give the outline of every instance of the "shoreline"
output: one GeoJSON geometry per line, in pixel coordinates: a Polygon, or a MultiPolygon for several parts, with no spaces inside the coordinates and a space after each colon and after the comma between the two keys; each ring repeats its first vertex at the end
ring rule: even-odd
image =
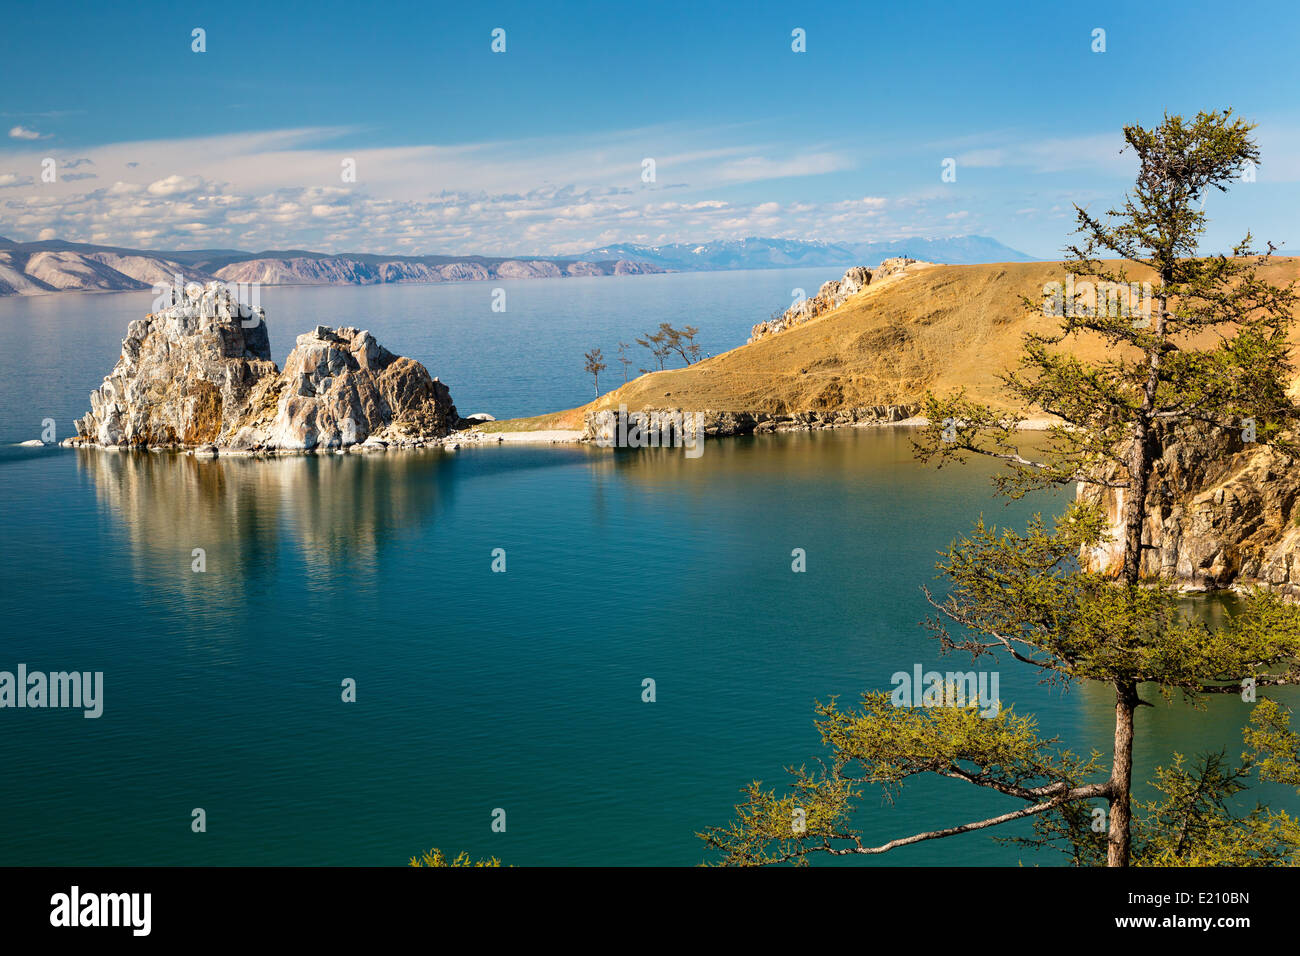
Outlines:
{"type": "MultiPolygon", "coordinates": [[[[9,443],[8,448],[50,448],[91,449],[109,452],[174,453],[204,459],[221,457],[234,458],[279,458],[283,457],[364,454],[432,450],[457,451],[464,447],[485,447],[511,445],[589,445],[595,447],[608,447],[586,436],[582,429],[553,429],[483,431],[468,429],[440,438],[394,442],[368,441],[347,446],[300,449],[227,449],[212,445],[199,446],[159,445],[151,446],[107,445],[71,438],[56,442],[45,442],[38,439],[9,443]]],[[[921,428],[930,424],[922,415],[890,421],[827,421],[812,425],[793,424],[760,432],[731,433],[707,436],[712,440],[760,435],[779,435],[848,429],[921,428]]],[[[1023,421],[1019,430],[1026,432],[1044,431],[1058,423],[1049,418],[1031,418],[1023,421]]]]}

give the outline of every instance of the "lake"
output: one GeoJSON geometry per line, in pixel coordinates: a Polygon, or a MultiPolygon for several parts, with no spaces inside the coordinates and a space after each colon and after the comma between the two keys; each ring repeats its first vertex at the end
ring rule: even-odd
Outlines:
{"type": "MultiPolygon", "coordinates": [[[[517,864],[691,865],[710,858],[694,832],[729,820],[741,787],[756,777],[779,786],[783,768],[819,755],[812,703],[888,687],[896,670],[969,668],[964,660],[940,658],[922,626],[937,553],[981,514],[1002,524],[1063,505],[1051,495],[1009,505],[992,497],[986,466],[938,470],[915,463],[905,429],[865,429],[710,441],[698,459],[674,450],[618,451],[574,446],[508,447],[262,461],[12,447],[54,416],[62,431],[115,360],[126,322],[148,308],[148,294],[0,300],[0,322],[11,344],[0,359],[0,484],[7,512],[0,557],[1,669],[103,671],[103,716],[90,721],[74,710],[0,710],[0,864],[398,864],[433,846],[517,864]],[[191,832],[192,809],[206,810],[207,833],[191,832]],[[791,572],[792,549],[806,550],[807,572],[791,572]],[[507,832],[491,831],[494,809],[506,810],[507,832]],[[506,573],[491,571],[494,549],[505,549],[506,573]],[[341,701],[343,680],[356,681],[356,702],[341,701]],[[655,680],[656,701],[642,702],[643,679],[655,680]],[[204,550],[207,570],[193,571],[195,548],[204,550]]],[[[698,325],[707,351],[736,346],[799,285],[812,292],[833,270],[450,285],[263,290],[274,351],[281,362],[294,334],[319,324],[368,326],[389,349],[418,358],[450,384],[460,411],[522,416],[579,404],[590,391],[580,354],[669,322],[698,325]],[[491,314],[489,284],[507,287],[507,313],[491,314]]],[[[1137,779],[1177,752],[1224,747],[1235,756],[1248,711],[1234,696],[1197,711],[1158,700],[1138,713],[1137,779]]],[[[1020,666],[1001,665],[1000,695],[1078,751],[1109,747],[1113,710],[1106,688],[1045,689],[1020,666]]],[[[958,782],[911,784],[892,808],[870,794],[860,824],[871,841],[1001,813],[1010,804],[958,782]]],[[[974,833],[867,859],[867,865],[1058,863],[974,833]]],[[[1294,791],[1264,787],[1250,792],[1278,809],[1300,810],[1294,791]]]]}

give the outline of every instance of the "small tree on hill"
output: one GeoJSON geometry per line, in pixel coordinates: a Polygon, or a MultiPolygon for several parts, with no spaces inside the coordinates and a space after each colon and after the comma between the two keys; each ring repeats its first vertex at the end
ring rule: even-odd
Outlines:
{"type": "Polygon", "coordinates": [[[698,359],[701,349],[693,340],[698,333],[698,328],[691,326],[686,326],[682,329],[677,329],[668,323],[660,323],[660,333],[663,337],[664,344],[670,353],[676,352],[688,366],[698,359]]]}
{"type": "MultiPolygon", "coordinates": [[[[650,350],[658,365],[658,370],[663,370],[665,360],[670,353],[670,349],[666,342],[666,336],[662,332],[653,334],[649,333],[644,337],[637,338],[636,343],[650,350]]],[[[650,370],[642,369],[644,373],[650,370]]]]}
{"type": "Polygon", "coordinates": [[[623,366],[624,376],[624,383],[626,384],[628,380],[628,367],[632,364],[632,360],[628,356],[628,352],[630,345],[626,343],[619,342],[618,346],[619,360],[623,366]]]}
{"type": "Polygon", "coordinates": [[[585,371],[593,375],[596,396],[599,397],[599,386],[598,381],[599,373],[607,368],[607,365],[602,361],[603,357],[601,348],[597,348],[584,354],[585,362],[585,371]]]}

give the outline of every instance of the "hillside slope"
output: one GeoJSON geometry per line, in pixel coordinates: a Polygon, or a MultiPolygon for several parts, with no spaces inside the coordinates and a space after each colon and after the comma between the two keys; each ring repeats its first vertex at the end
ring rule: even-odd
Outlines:
{"type": "MultiPolygon", "coordinates": [[[[996,376],[1015,366],[1024,332],[1054,330],[1059,320],[1041,313],[1027,314],[1019,302],[1022,295],[1041,302],[1044,285],[1066,279],[1060,263],[1005,263],[984,265],[930,266],[887,284],[869,286],[823,316],[684,368],[649,373],[608,393],[587,406],[532,420],[533,427],[581,427],[585,413],[626,405],[629,410],[661,408],[784,416],[870,406],[905,406],[919,403],[928,389],[941,394],[963,387],[975,398],[1001,408],[1011,408],[996,376]]],[[[1277,258],[1261,270],[1273,282],[1300,280],[1300,258],[1277,258]]],[[[1069,347],[1083,358],[1099,359],[1105,347],[1098,341],[1080,340],[1069,347]]],[[[692,323],[706,327],[709,316],[701,314],[692,323]]]]}

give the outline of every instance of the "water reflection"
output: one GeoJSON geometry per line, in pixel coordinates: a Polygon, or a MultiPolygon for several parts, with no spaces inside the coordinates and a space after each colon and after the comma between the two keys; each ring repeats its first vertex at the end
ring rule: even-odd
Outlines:
{"type": "Polygon", "coordinates": [[[242,458],[198,459],[184,454],[123,452],[88,449],[77,451],[79,470],[90,478],[103,511],[121,524],[139,573],[197,595],[212,592],[211,584],[256,588],[256,578],[287,562],[299,561],[310,582],[326,585],[345,573],[351,582],[374,577],[377,556],[391,538],[416,534],[452,499],[454,487],[447,474],[448,462],[442,452],[335,456],[296,456],[262,460],[242,458]],[[206,571],[196,574],[194,549],[203,549],[206,571]]]}

